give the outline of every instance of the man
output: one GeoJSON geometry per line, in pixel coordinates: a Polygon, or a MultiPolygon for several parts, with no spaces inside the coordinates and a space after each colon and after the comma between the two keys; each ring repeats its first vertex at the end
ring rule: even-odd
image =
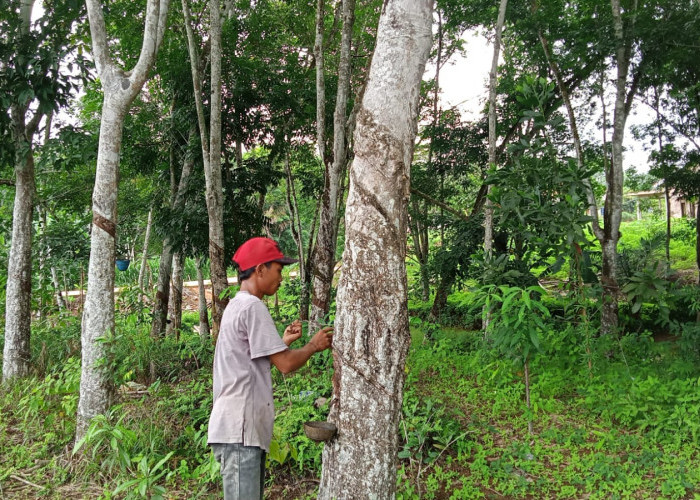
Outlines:
{"type": "Polygon", "coordinates": [[[301,322],[297,321],[287,327],[281,339],[271,316],[261,298],[274,295],[281,283],[283,266],[297,261],[283,255],[276,242],[268,238],[257,237],[246,241],[236,252],[233,259],[239,270],[240,290],[227,306],[223,315],[213,363],[213,384],[214,400],[208,428],[208,441],[221,468],[225,500],[242,500],[263,499],[265,455],[269,450],[273,430],[274,412],[270,362],[285,374],[300,368],[315,353],[332,347],[332,329],[328,327],[318,331],[302,349],[289,349],[289,345],[302,335],[301,322]]]}

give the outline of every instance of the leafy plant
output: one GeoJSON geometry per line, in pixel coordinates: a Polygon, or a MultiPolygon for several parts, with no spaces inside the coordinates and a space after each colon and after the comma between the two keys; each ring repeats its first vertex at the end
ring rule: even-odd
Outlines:
{"type": "Polygon", "coordinates": [[[174,453],[170,452],[163,457],[151,457],[146,455],[139,457],[134,457],[133,461],[138,463],[136,470],[136,478],[121,482],[113,491],[114,496],[125,491],[127,499],[136,498],[149,498],[155,500],[162,500],[167,490],[161,485],[157,484],[164,476],[168,477],[173,474],[167,470],[167,463],[174,453]],[[161,458],[157,463],[153,464],[157,458],[161,458]]]}
{"type": "MultiPolygon", "coordinates": [[[[489,285],[477,290],[475,305],[481,305],[484,315],[491,315],[486,332],[487,337],[500,352],[523,367],[528,415],[531,407],[530,402],[530,387],[529,372],[531,355],[536,352],[541,352],[540,343],[541,334],[546,328],[544,320],[550,317],[549,311],[539,299],[547,292],[539,286],[532,286],[527,288],[489,285]]],[[[528,417],[528,428],[532,433],[532,419],[528,417]]]]}
{"type": "Polygon", "coordinates": [[[656,262],[652,268],[644,268],[643,270],[634,272],[627,283],[622,287],[622,291],[626,294],[628,299],[632,303],[631,313],[638,313],[644,302],[650,302],[660,304],[663,316],[668,322],[668,307],[664,302],[664,298],[671,284],[660,276],[659,262],[656,262]]]}

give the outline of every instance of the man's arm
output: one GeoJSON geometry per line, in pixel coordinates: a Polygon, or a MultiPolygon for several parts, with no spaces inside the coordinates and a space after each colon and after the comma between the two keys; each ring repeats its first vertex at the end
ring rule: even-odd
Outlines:
{"type": "Polygon", "coordinates": [[[332,345],[332,327],[325,327],[317,332],[314,336],[304,347],[297,349],[290,349],[270,355],[270,360],[283,374],[287,374],[298,369],[306,363],[311,356],[317,352],[330,348],[332,345]]]}

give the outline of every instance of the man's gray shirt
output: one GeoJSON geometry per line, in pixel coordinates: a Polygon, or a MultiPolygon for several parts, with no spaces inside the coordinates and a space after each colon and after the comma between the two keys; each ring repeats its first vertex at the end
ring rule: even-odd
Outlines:
{"type": "Polygon", "coordinates": [[[261,300],[247,292],[239,291],[227,306],[223,315],[213,363],[213,407],[209,422],[208,443],[241,443],[246,446],[257,446],[268,452],[272,436],[274,417],[274,408],[269,355],[289,349],[280,337],[268,309],[261,300]]]}

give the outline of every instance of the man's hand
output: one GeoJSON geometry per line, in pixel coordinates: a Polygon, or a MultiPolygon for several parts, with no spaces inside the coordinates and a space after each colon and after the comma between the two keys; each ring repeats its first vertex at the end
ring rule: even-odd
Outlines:
{"type": "Polygon", "coordinates": [[[301,321],[297,320],[290,325],[285,329],[282,340],[288,347],[295,341],[299,339],[302,335],[302,325],[301,321]]]}
{"type": "Polygon", "coordinates": [[[314,336],[309,342],[311,344],[316,348],[316,352],[331,348],[332,346],[333,326],[327,326],[318,331],[314,336]]]}
{"type": "MultiPolygon", "coordinates": [[[[303,347],[299,349],[287,349],[271,355],[269,358],[272,364],[278,368],[284,375],[292,372],[303,366],[310,357],[315,353],[332,347],[332,338],[333,332],[332,327],[325,327],[317,332],[311,340],[303,347]]],[[[301,322],[295,322],[286,329],[283,337],[283,341],[291,343],[301,335],[301,322]]]]}

